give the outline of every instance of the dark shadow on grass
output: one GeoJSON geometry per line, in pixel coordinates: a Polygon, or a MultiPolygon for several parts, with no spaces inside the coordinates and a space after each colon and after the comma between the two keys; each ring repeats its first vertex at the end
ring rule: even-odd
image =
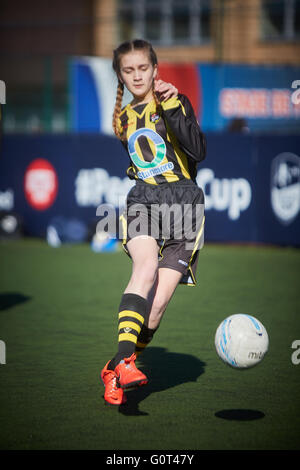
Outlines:
{"type": "Polygon", "coordinates": [[[215,413],[215,416],[226,420],[247,421],[255,420],[260,419],[265,417],[265,414],[262,412],[257,410],[243,409],[228,409],[226,410],[221,410],[215,413]]]}
{"type": "Polygon", "coordinates": [[[1,293],[0,296],[0,311],[6,310],[13,307],[18,304],[20,304],[26,302],[32,298],[30,297],[17,292],[8,292],[6,293],[1,293]]]}
{"type": "Polygon", "coordinates": [[[196,382],[198,377],[204,373],[204,368],[206,364],[194,356],[185,354],[170,352],[165,348],[155,347],[147,347],[137,362],[137,367],[146,374],[149,380],[148,384],[137,389],[126,392],[127,403],[119,407],[119,412],[125,415],[132,416],[144,416],[149,414],[138,409],[140,404],[144,400],[151,394],[165,390],[187,382],[196,382]]]}

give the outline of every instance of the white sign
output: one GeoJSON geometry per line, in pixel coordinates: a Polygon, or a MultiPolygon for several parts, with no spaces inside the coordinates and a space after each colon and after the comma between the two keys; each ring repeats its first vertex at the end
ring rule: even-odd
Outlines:
{"type": "Polygon", "coordinates": [[[4,341],[0,340],[0,364],[6,364],[6,345],[4,341]]]}
{"type": "Polygon", "coordinates": [[[118,208],[121,200],[124,204],[128,192],[135,183],[127,177],[123,179],[116,176],[110,176],[106,170],[102,168],[93,168],[91,169],[81,169],[78,173],[75,182],[75,198],[78,205],[82,207],[92,206],[96,207],[105,202],[118,208]]]}
{"type": "Polygon", "coordinates": [[[4,81],[2,80],[0,80],[0,104],[6,104],[6,86],[4,81]]]}
{"type": "Polygon", "coordinates": [[[229,179],[225,178],[221,179],[216,178],[213,169],[205,168],[198,171],[197,178],[197,184],[203,189],[205,196],[205,210],[213,209],[217,211],[227,211],[229,219],[234,220],[238,220],[242,211],[244,211],[251,205],[252,193],[250,183],[244,178],[236,178],[229,179]]]}
{"type": "Polygon", "coordinates": [[[282,224],[287,225],[291,223],[296,218],[299,213],[300,207],[300,158],[296,154],[284,152],[274,158],[271,167],[271,205],[275,215],[282,224]]]}

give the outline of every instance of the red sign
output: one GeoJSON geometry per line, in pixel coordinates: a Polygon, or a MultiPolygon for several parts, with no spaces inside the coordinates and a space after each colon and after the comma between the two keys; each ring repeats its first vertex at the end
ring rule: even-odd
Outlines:
{"type": "Polygon", "coordinates": [[[159,74],[158,78],[171,83],[176,86],[180,92],[188,97],[194,110],[196,117],[201,119],[202,111],[201,82],[199,74],[196,65],[191,63],[181,64],[161,63],[159,66],[159,74]]]}
{"type": "Polygon", "coordinates": [[[44,159],[36,159],[27,167],[24,178],[24,186],[25,196],[30,206],[35,209],[40,211],[48,209],[54,202],[56,198],[58,190],[58,180],[56,172],[50,162],[44,159]]]}

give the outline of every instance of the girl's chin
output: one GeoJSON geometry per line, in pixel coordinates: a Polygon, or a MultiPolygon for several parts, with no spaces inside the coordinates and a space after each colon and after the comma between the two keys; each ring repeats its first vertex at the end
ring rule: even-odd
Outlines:
{"type": "Polygon", "coordinates": [[[145,96],[146,96],[145,90],[141,88],[135,87],[131,90],[131,92],[132,94],[137,97],[142,98],[145,96]]]}

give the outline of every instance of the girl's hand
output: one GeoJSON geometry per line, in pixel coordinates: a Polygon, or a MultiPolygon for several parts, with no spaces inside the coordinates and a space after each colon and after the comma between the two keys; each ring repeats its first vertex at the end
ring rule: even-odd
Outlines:
{"type": "Polygon", "coordinates": [[[170,83],[165,82],[161,80],[156,80],[154,84],[154,91],[159,94],[159,96],[160,100],[165,101],[178,95],[178,90],[175,86],[170,83]]]}

